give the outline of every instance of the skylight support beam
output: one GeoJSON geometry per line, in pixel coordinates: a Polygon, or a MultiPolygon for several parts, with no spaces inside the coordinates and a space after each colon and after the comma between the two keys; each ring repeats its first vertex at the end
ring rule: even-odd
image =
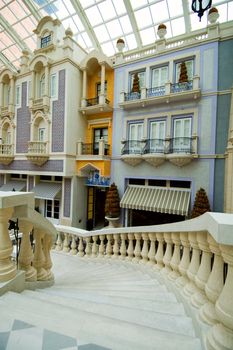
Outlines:
{"type": "Polygon", "coordinates": [[[80,15],[79,17],[82,22],[83,25],[93,44],[94,48],[99,51],[102,52],[102,49],[96,36],[91,24],[88,19],[84,10],[79,1],[80,0],[70,0],[77,14],[81,14],[80,15]]]}
{"type": "Polygon", "coordinates": [[[31,0],[22,0],[24,4],[28,9],[30,12],[38,22],[42,19],[42,17],[36,7],[32,2],[31,0]]]}
{"type": "Polygon", "coordinates": [[[13,70],[14,72],[18,72],[17,71],[16,67],[12,64],[2,52],[0,52],[0,59],[5,66],[11,70],[13,70]]]}
{"type": "Polygon", "coordinates": [[[190,33],[191,31],[191,23],[189,11],[189,1],[187,0],[182,0],[182,1],[184,16],[185,25],[186,33],[190,33]]]}
{"type": "Polygon", "coordinates": [[[140,37],[139,31],[135,17],[133,9],[129,0],[123,0],[131,23],[136,40],[137,44],[137,45],[139,49],[142,48],[143,45],[142,44],[141,35],[140,37]]]}
{"type": "Polygon", "coordinates": [[[3,28],[7,33],[13,40],[15,44],[19,44],[18,45],[21,49],[22,50],[27,49],[30,53],[31,51],[27,45],[23,42],[21,38],[14,29],[10,25],[0,13],[0,21],[1,25],[3,28]]]}

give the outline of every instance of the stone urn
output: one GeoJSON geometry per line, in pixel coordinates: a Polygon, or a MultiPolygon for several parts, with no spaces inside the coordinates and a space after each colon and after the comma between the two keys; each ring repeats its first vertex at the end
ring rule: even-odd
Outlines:
{"type": "Polygon", "coordinates": [[[208,21],[212,24],[216,23],[219,17],[219,14],[217,8],[213,7],[209,10],[208,15],[208,21]]]}
{"type": "Polygon", "coordinates": [[[160,24],[158,27],[157,33],[160,39],[164,39],[164,38],[167,33],[167,28],[165,24],[160,24]]]}

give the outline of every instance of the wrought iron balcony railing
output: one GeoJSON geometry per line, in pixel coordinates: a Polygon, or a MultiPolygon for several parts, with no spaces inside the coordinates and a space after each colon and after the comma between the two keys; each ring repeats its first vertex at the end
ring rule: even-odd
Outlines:
{"type": "Polygon", "coordinates": [[[169,146],[168,153],[187,153],[189,154],[194,153],[193,150],[193,139],[190,137],[178,137],[170,139],[170,143],[169,146]]]}
{"type": "MultiPolygon", "coordinates": [[[[99,96],[89,99],[86,99],[86,107],[95,106],[103,102],[100,101],[100,100],[99,96]]],[[[104,101],[107,104],[111,103],[110,102],[106,97],[104,101]]]]}
{"type": "Polygon", "coordinates": [[[165,95],[165,86],[159,86],[161,87],[156,87],[148,88],[147,91],[147,97],[152,97],[161,96],[165,95]]]}
{"type": "MultiPolygon", "coordinates": [[[[100,155],[100,143],[98,142],[94,142],[96,143],[82,143],[82,155],[100,155]]],[[[109,155],[109,153],[110,145],[105,143],[104,146],[104,155],[109,155]]]]}
{"type": "Polygon", "coordinates": [[[171,87],[171,93],[175,93],[182,92],[190,90],[194,89],[193,88],[193,81],[187,81],[189,82],[178,83],[172,84],[171,87]]]}
{"type": "Polygon", "coordinates": [[[167,141],[164,139],[150,139],[146,140],[146,143],[144,148],[143,151],[144,154],[163,153],[167,153],[167,141]]]}
{"type": "Polygon", "coordinates": [[[131,92],[127,93],[124,93],[125,102],[126,101],[136,100],[141,98],[141,92],[131,92]]]}
{"type": "Polygon", "coordinates": [[[125,142],[121,152],[122,155],[133,154],[142,154],[144,143],[144,142],[136,140],[129,140],[125,141],[125,142]]]}

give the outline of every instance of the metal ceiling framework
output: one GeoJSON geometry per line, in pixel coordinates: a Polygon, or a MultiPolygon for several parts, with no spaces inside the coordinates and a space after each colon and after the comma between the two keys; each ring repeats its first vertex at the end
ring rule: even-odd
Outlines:
{"type": "MultiPolygon", "coordinates": [[[[155,10],[161,5],[161,9],[165,7],[169,17],[163,21],[168,25],[168,36],[175,36],[177,31],[177,25],[175,28],[175,21],[184,22],[183,33],[190,33],[192,29],[193,20],[191,8],[191,0],[178,0],[175,6],[179,5],[180,9],[177,12],[177,7],[174,7],[174,0],[1,0],[0,5],[0,71],[5,65],[15,71],[19,68],[7,56],[7,50],[16,45],[18,49],[26,49],[30,52],[36,48],[30,45],[30,49],[24,40],[31,39],[32,44],[36,40],[33,31],[33,25],[38,22],[46,15],[50,15],[61,20],[67,28],[67,24],[72,23],[76,30],[75,38],[82,37],[84,45],[83,48],[88,52],[94,48],[110,56],[114,54],[116,38],[113,22],[118,25],[115,28],[122,32],[122,37],[126,42],[126,50],[139,49],[147,45],[147,40],[156,40],[156,30],[160,17],[164,17],[164,13],[160,12],[155,14],[155,10]],[[20,24],[29,34],[23,38],[12,26],[20,24]],[[11,39],[14,45],[1,43],[1,33],[5,32],[11,39]],[[32,16],[34,17],[32,29],[23,24],[24,20],[32,16]],[[92,19],[96,19],[90,16],[90,9],[100,17],[100,21],[92,24],[92,19]],[[143,11],[148,13],[151,18],[140,18],[141,23],[137,22],[143,11]],[[14,3],[21,12],[21,18],[14,11],[14,3]],[[100,33],[100,28],[104,29],[106,38],[104,41],[100,33]],[[109,7],[113,12],[112,17],[103,12],[108,11],[109,7]],[[80,29],[76,22],[78,20],[83,28],[80,29]],[[130,40],[134,40],[136,44],[129,45],[130,40]],[[16,19],[13,24],[11,16],[16,19]],[[83,35],[88,39],[87,43],[84,38],[83,35]],[[143,35],[147,35],[146,41],[143,35]],[[105,52],[109,46],[109,52],[105,52]],[[127,21],[126,30],[124,25],[127,21]]],[[[213,5],[220,9],[220,15],[227,11],[224,21],[233,19],[233,0],[213,0],[213,5]]],[[[207,23],[207,18],[205,23],[201,23],[203,28],[207,23]]],[[[19,58],[17,53],[17,65],[19,58]]]]}

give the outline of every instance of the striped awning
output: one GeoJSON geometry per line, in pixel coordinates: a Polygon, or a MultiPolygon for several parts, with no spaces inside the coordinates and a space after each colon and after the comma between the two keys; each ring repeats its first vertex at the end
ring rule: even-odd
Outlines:
{"type": "Polygon", "coordinates": [[[7,183],[0,187],[0,191],[25,191],[26,189],[26,181],[15,180],[14,182],[13,180],[8,182],[7,183]]]}
{"type": "Polygon", "coordinates": [[[190,189],[170,188],[164,187],[129,185],[126,190],[121,200],[120,205],[123,208],[142,210],[173,214],[182,215],[186,216],[188,213],[191,191],[190,193],[190,189]]]}
{"type": "Polygon", "coordinates": [[[56,183],[45,182],[41,182],[36,185],[35,186],[31,191],[35,193],[35,198],[48,200],[52,200],[60,197],[62,186],[62,184],[56,183]]]}

